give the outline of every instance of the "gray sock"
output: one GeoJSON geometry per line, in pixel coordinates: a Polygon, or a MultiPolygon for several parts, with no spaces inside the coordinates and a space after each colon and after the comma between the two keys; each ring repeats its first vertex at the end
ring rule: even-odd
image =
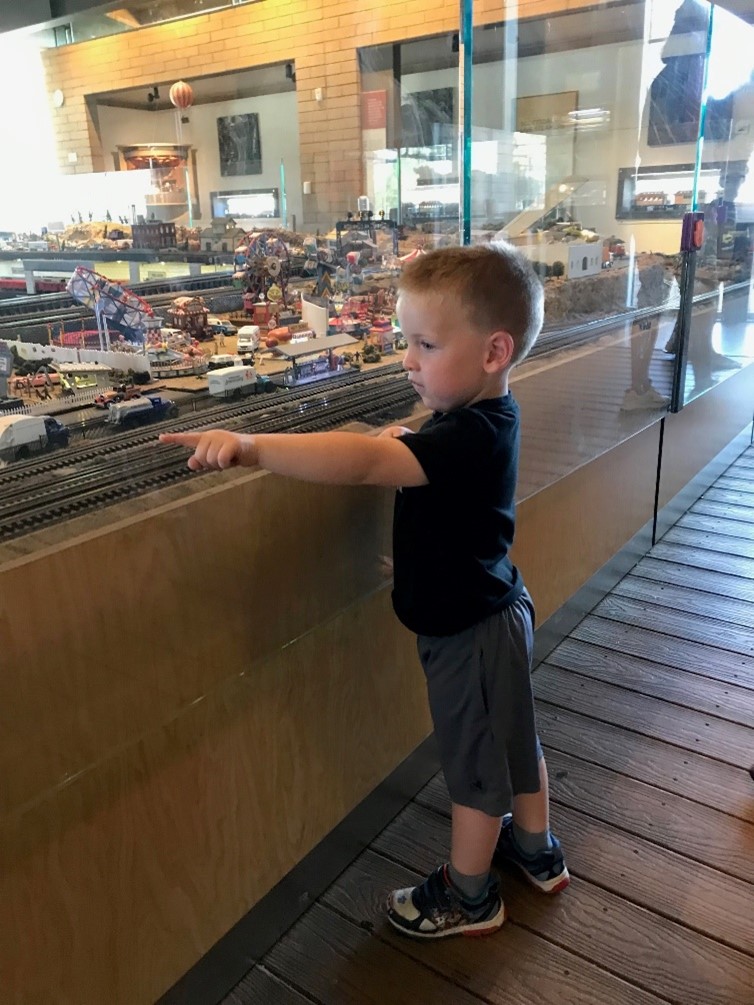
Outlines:
{"type": "Polygon", "coordinates": [[[452,886],[457,894],[466,902],[472,903],[483,900],[488,888],[490,876],[489,871],[476,875],[466,875],[459,872],[449,862],[448,869],[448,875],[452,886]]]}
{"type": "Polygon", "coordinates": [[[537,833],[529,832],[519,827],[514,820],[513,823],[513,836],[515,843],[519,849],[524,855],[532,857],[543,851],[547,850],[552,847],[552,842],[549,830],[537,833]]]}

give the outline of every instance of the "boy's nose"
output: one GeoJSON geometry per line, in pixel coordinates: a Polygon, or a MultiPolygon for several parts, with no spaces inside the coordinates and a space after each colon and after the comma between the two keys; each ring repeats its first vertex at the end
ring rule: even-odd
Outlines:
{"type": "Polygon", "coordinates": [[[411,354],[411,350],[409,348],[405,353],[402,364],[403,368],[409,371],[415,368],[413,358],[411,354]]]}

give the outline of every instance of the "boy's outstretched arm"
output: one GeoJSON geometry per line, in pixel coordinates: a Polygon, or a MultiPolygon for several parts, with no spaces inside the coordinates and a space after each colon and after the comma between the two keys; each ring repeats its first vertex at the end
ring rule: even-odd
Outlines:
{"type": "Polygon", "coordinates": [[[373,436],[355,433],[337,432],[298,434],[274,434],[250,435],[215,429],[198,432],[160,434],[160,442],[181,445],[194,451],[187,464],[192,470],[225,469],[235,465],[252,466],[258,465],[270,471],[308,481],[335,484],[369,484],[396,487],[414,487],[428,484],[426,475],[413,453],[394,435],[373,436]]]}

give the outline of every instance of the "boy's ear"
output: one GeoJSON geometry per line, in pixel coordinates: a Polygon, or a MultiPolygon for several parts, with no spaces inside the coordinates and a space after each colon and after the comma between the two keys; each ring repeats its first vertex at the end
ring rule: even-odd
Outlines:
{"type": "Polygon", "coordinates": [[[509,332],[501,330],[490,334],[488,341],[488,350],[485,368],[488,372],[498,372],[505,369],[509,366],[515,350],[513,339],[509,332]]]}

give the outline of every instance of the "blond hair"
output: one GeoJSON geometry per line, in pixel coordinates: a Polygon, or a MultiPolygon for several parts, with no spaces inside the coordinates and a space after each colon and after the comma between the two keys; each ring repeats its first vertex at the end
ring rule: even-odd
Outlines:
{"type": "Polygon", "coordinates": [[[511,334],[515,348],[511,365],[521,362],[529,353],[541,329],[544,315],[544,289],[528,259],[513,246],[497,243],[465,247],[457,246],[438,249],[416,258],[405,266],[399,284],[399,292],[436,293],[457,298],[467,313],[470,323],[484,335],[500,329],[511,334]]]}

